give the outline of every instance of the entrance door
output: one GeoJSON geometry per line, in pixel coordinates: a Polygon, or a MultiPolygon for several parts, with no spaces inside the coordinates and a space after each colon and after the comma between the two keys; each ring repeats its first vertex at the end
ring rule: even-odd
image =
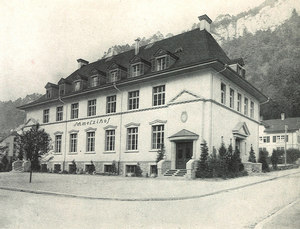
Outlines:
{"type": "Polygon", "coordinates": [[[193,152],[193,146],[192,142],[179,142],[177,143],[176,144],[176,169],[186,169],[186,163],[192,158],[193,152]]]}

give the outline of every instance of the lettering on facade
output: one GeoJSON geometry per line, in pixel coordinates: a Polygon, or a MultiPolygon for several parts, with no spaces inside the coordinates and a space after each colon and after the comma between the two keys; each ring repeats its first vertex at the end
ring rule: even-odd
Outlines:
{"type": "Polygon", "coordinates": [[[99,119],[95,119],[87,121],[81,121],[75,122],[74,126],[87,126],[91,125],[104,124],[108,124],[110,120],[110,118],[97,118],[99,119]]]}

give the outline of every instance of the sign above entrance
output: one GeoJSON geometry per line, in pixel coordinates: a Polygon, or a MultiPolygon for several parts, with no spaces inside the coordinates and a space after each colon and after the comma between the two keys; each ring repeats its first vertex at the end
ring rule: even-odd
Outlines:
{"type": "Polygon", "coordinates": [[[99,119],[94,119],[87,121],[81,121],[75,122],[74,126],[87,126],[91,125],[104,124],[108,124],[110,120],[110,118],[97,118],[99,119]]]}

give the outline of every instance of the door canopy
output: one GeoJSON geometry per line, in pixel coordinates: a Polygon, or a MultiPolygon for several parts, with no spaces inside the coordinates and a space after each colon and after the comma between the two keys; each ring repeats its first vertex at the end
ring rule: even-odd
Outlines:
{"type": "Polygon", "coordinates": [[[237,124],[232,131],[233,132],[233,136],[236,138],[244,139],[250,135],[249,129],[248,128],[245,122],[241,122],[237,123],[237,124]]]}
{"type": "Polygon", "coordinates": [[[199,137],[200,136],[192,132],[185,129],[182,129],[182,130],[173,135],[169,137],[170,141],[174,141],[191,140],[197,140],[199,137]]]}

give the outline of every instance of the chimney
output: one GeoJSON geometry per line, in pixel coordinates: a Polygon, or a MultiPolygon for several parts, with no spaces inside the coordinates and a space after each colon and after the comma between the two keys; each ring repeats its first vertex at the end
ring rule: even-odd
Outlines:
{"type": "Polygon", "coordinates": [[[83,59],[77,59],[78,65],[78,69],[79,69],[88,64],[89,62],[83,59]]]}
{"type": "Polygon", "coordinates": [[[137,38],[135,41],[135,54],[136,56],[139,52],[139,47],[140,43],[139,45],[140,39],[141,38],[137,38]]]}
{"type": "Polygon", "coordinates": [[[198,18],[200,22],[200,31],[205,30],[208,32],[210,32],[210,25],[212,22],[212,20],[205,14],[203,15],[198,17],[198,18]]]}
{"type": "Polygon", "coordinates": [[[285,120],[285,113],[281,113],[281,120],[285,120]]]}

